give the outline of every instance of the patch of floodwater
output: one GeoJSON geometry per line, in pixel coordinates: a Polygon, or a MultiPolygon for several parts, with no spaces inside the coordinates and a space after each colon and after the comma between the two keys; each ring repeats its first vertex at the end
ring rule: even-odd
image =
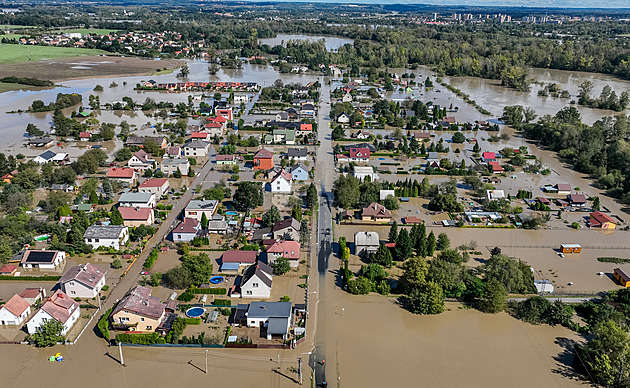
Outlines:
{"type": "Polygon", "coordinates": [[[89,70],[93,68],[89,66],[72,66],[69,68],[73,69],[77,69],[82,70],[88,69],[89,70]]]}

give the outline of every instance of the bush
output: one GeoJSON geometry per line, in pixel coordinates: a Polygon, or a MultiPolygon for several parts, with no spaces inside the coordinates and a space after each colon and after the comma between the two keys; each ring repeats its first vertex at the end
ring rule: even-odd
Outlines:
{"type": "Polygon", "coordinates": [[[97,326],[100,332],[103,337],[104,338],[109,341],[110,337],[109,326],[109,317],[114,309],[110,308],[103,315],[100,319],[97,326]]]}
{"type": "Polygon", "coordinates": [[[213,305],[220,306],[231,306],[231,301],[226,299],[216,299],[213,301],[213,305]]]}
{"type": "Polygon", "coordinates": [[[191,288],[187,291],[193,294],[209,294],[222,295],[226,295],[227,293],[227,289],[223,288],[191,288]]]}
{"type": "Polygon", "coordinates": [[[150,268],[154,265],[156,260],[157,260],[159,252],[158,248],[157,247],[153,249],[147,258],[143,266],[145,268],[150,268]]]}
{"type": "Polygon", "coordinates": [[[626,264],[630,263],[630,259],[625,258],[609,257],[599,257],[596,259],[600,262],[605,262],[619,264],[626,264]]]}
{"type": "Polygon", "coordinates": [[[110,287],[109,285],[105,285],[102,287],[102,291],[108,291],[110,287]]]}
{"type": "Polygon", "coordinates": [[[19,281],[35,281],[39,282],[44,281],[57,281],[62,277],[60,276],[45,275],[43,276],[18,276],[0,275],[0,281],[2,280],[19,281]]]}
{"type": "Polygon", "coordinates": [[[179,295],[177,299],[180,301],[184,302],[188,302],[192,300],[195,296],[191,293],[187,291],[179,295]]]}
{"type": "Polygon", "coordinates": [[[117,258],[112,261],[111,266],[114,269],[118,269],[122,268],[122,262],[121,260],[117,258]]]}
{"type": "Polygon", "coordinates": [[[165,339],[158,333],[154,332],[155,333],[130,334],[122,333],[116,335],[115,339],[117,342],[133,344],[148,345],[152,345],[158,343],[166,343],[165,339]]]}
{"type": "Polygon", "coordinates": [[[36,347],[47,347],[56,345],[59,342],[63,342],[64,338],[61,334],[63,328],[63,324],[56,320],[51,320],[47,321],[41,325],[36,333],[32,337],[33,342],[36,347]]]}

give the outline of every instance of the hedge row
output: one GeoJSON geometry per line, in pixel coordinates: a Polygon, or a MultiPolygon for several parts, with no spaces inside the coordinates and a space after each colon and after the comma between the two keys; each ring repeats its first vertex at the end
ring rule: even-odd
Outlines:
{"type": "Polygon", "coordinates": [[[630,259],[625,258],[609,257],[599,257],[596,259],[600,262],[605,262],[619,264],[626,264],[630,263],[630,259]]]}
{"type": "Polygon", "coordinates": [[[116,335],[115,339],[117,342],[133,344],[148,345],[159,344],[163,344],[167,342],[165,340],[159,333],[155,332],[153,333],[130,334],[122,333],[116,335]]]}
{"type": "Polygon", "coordinates": [[[227,295],[227,289],[225,288],[191,288],[190,287],[189,292],[195,294],[208,294],[223,295],[227,295]]]}
{"type": "Polygon", "coordinates": [[[151,251],[144,264],[143,265],[144,268],[150,268],[154,265],[156,260],[157,260],[159,252],[159,249],[156,247],[151,251]]]}
{"type": "Polygon", "coordinates": [[[43,276],[18,276],[0,275],[0,280],[33,281],[57,281],[62,277],[60,276],[47,275],[43,276]]]}
{"type": "Polygon", "coordinates": [[[215,299],[212,304],[218,306],[231,306],[231,300],[223,299],[215,299]]]}
{"type": "Polygon", "coordinates": [[[100,319],[97,326],[103,337],[109,341],[110,337],[109,324],[109,317],[113,311],[112,308],[109,308],[100,319]]]}

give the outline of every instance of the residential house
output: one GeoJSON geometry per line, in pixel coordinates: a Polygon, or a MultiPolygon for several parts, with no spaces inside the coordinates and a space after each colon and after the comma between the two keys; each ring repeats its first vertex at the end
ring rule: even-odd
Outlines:
{"type": "Polygon", "coordinates": [[[501,166],[500,166],[499,162],[495,161],[492,161],[487,164],[491,167],[492,171],[492,173],[503,173],[504,171],[503,167],[501,166]]]}
{"type": "Polygon", "coordinates": [[[180,158],[181,156],[181,150],[180,146],[172,146],[168,147],[166,155],[170,158],[180,158]]]}
{"type": "Polygon", "coordinates": [[[135,171],[133,168],[117,167],[111,167],[107,173],[107,177],[111,179],[116,179],[127,184],[132,185],[134,184],[137,176],[135,171]]]}
{"type": "MultiPolygon", "coordinates": [[[[284,112],[280,112],[276,114],[275,119],[277,121],[285,121],[289,120],[289,113],[285,111],[284,112]]],[[[298,117],[293,117],[296,118],[298,117]]]]}
{"type": "Polygon", "coordinates": [[[306,148],[289,148],[287,152],[287,157],[289,160],[300,161],[306,161],[308,158],[308,152],[306,148]]]}
{"type": "Polygon", "coordinates": [[[152,289],[141,286],[137,286],[132,289],[121,299],[112,312],[111,317],[113,323],[126,326],[129,331],[155,331],[162,323],[167,314],[166,309],[166,305],[158,298],[151,295],[152,289]]]}
{"type": "Polygon", "coordinates": [[[63,328],[60,335],[66,335],[80,317],[80,310],[79,303],[62,291],[55,291],[53,295],[45,301],[41,308],[27,321],[26,325],[28,334],[33,334],[37,332],[42,324],[50,320],[55,320],[63,324],[63,328]]]}
{"type": "Polygon", "coordinates": [[[254,155],[254,170],[258,169],[267,170],[274,168],[273,153],[263,148],[254,155]]]}
{"type": "Polygon", "coordinates": [[[191,140],[205,140],[209,137],[208,133],[204,132],[193,132],[190,134],[191,140]]]}
{"type": "Polygon", "coordinates": [[[582,207],[586,206],[587,202],[585,195],[581,194],[571,194],[567,196],[567,198],[571,206],[576,207],[582,207]]]}
{"type": "Polygon", "coordinates": [[[142,225],[151,225],[155,223],[154,210],[148,207],[119,207],[118,209],[121,214],[123,221],[124,226],[132,227],[136,227],[142,225]]]}
{"type": "Polygon", "coordinates": [[[384,200],[390,196],[395,197],[395,190],[391,189],[393,190],[386,189],[388,190],[381,189],[380,191],[379,189],[379,199],[380,201],[384,200]]]}
{"type": "Polygon", "coordinates": [[[0,267],[0,276],[12,276],[16,274],[18,267],[17,265],[11,264],[5,264],[1,266],[0,267]]]}
{"type": "Polygon", "coordinates": [[[143,86],[146,88],[152,88],[156,86],[157,84],[158,83],[154,80],[150,80],[145,82],[144,82],[143,86]]]}
{"type": "Polygon", "coordinates": [[[25,300],[31,305],[34,305],[42,301],[46,298],[46,289],[39,287],[41,288],[26,288],[19,296],[25,300]]]}
{"type": "Polygon", "coordinates": [[[66,294],[74,298],[92,298],[97,297],[105,284],[106,279],[105,278],[107,271],[99,268],[87,262],[86,264],[78,265],[71,268],[65,273],[57,283],[60,289],[66,294]]]}
{"type": "Polygon", "coordinates": [[[437,152],[429,152],[427,158],[427,167],[438,168],[440,167],[440,163],[439,156],[437,152]]]}
{"type": "Polygon", "coordinates": [[[296,134],[294,129],[274,128],[271,135],[265,135],[265,143],[268,144],[272,143],[281,144],[291,145],[295,144],[296,134]]]}
{"type": "Polygon", "coordinates": [[[218,200],[191,200],[188,204],[184,210],[184,217],[196,219],[197,221],[201,221],[203,213],[208,220],[212,220],[215,213],[217,209],[218,204],[218,200]]]}
{"type": "Polygon", "coordinates": [[[596,211],[589,214],[589,219],[588,223],[589,227],[594,227],[604,229],[615,229],[617,224],[615,220],[614,220],[606,214],[599,211],[596,211]]]}
{"type": "Polygon", "coordinates": [[[337,123],[343,124],[347,124],[350,123],[351,118],[346,112],[342,113],[336,118],[337,123]]]}
{"type": "Polygon", "coordinates": [[[27,143],[28,146],[32,146],[40,148],[47,148],[52,147],[55,143],[55,139],[53,138],[35,138],[33,139],[29,139],[27,143]]]}
{"type": "Polygon", "coordinates": [[[212,234],[226,234],[228,231],[228,223],[223,219],[213,219],[208,221],[207,233],[212,234]]]}
{"type": "Polygon", "coordinates": [[[52,161],[54,156],[56,155],[56,153],[52,151],[48,150],[33,159],[34,162],[41,165],[41,164],[45,164],[52,161]]]}
{"type": "Polygon", "coordinates": [[[245,94],[234,94],[234,98],[233,100],[235,105],[246,104],[249,102],[249,95],[245,94]]]}
{"type": "Polygon", "coordinates": [[[281,170],[273,177],[270,183],[270,192],[276,194],[280,193],[284,194],[291,193],[292,189],[292,175],[288,172],[284,170],[281,170]]]}
{"type": "Polygon", "coordinates": [[[300,113],[299,111],[300,118],[311,118],[315,116],[315,108],[314,104],[310,103],[306,102],[308,103],[303,103],[301,106],[300,113]]]}
{"type": "Polygon", "coordinates": [[[313,129],[313,124],[309,123],[299,123],[299,128],[295,129],[301,134],[305,134],[312,133],[313,129]]]}
{"type": "Polygon", "coordinates": [[[198,140],[194,140],[187,143],[183,146],[184,155],[188,157],[206,157],[208,153],[210,147],[210,143],[206,141],[198,140]]]}
{"type": "Polygon", "coordinates": [[[288,217],[286,218],[275,222],[271,229],[272,238],[278,240],[278,239],[299,241],[300,235],[300,224],[297,220],[292,217],[288,217]]]}
{"type": "Polygon", "coordinates": [[[217,154],[215,160],[217,165],[233,165],[237,164],[237,159],[235,155],[221,155],[217,154]]]}
{"type": "Polygon", "coordinates": [[[135,146],[143,148],[145,143],[149,141],[156,143],[161,149],[167,148],[169,144],[167,138],[163,136],[129,136],[124,144],[128,147],[135,146]]]}
{"type": "Polygon", "coordinates": [[[196,219],[192,218],[184,218],[172,231],[172,238],[173,242],[190,242],[196,237],[200,235],[202,231],[200,221],[196,219]]]}
{"type": "Polygon", "coordinates": [[[66,153],[58,153],[53,156],[52,161],[53,162],[60,165],[65,165],[70,159],[69,160],[69,155],[66,153]]]}
{"type": "Polygon", "coordinates": [[[0,325],[21,325],[31,312],[30,304],[19,295],[15,294],[5,304],[0,307],[0,325]]]}
{"type": "Polygon", "coordinates": [[[140,193],[151,193],[161,197],[167,193],[170,187],[168,178],[154,178],[152,179],[148,179],[144,181],[139,185],[138,189],[140,193]]]}
{"type": "Polygon", "coordinates": [[[25,268],[56,269],[66,258],[66,253],[62,251],[36,250],[28,250],[24,252],[21,261],[21,266],[25,268]]]}
{"type": "Polygon", "coordinates": [[[367,222],[367,221],[372,222],[386,223],[392,221],[392,212],[382,205],[376,202],[374,202],[362,209],[361,217],[362,221],[367,222]]]}
{"type": "Polygon", "coordinates": [[[281,240],[279,241],[275,241],[268,247],[266,251],[267,255],[267,261],[270,265],[274,264],[277,259],[281,257],[288,259],[290,264],[292,268],[297,268],[299,265],[301,248],[300,243],[296,241],[286,240],[281,240]]]}
{"type": "Polygon", "coordinates": [[[358,179],[362,181],[366,180],[368,177],[371,181],[375,181],[379,179],[379,175],[378,174],[374,172],[374,170],[372,166],[355,166],[353,172],[353,176],[358,179]]]}
{"type": "Polygon", "coordinates": [[[369,253],[369,254],[374,253],[378,250],[380,243],[379,236],[377,232],[369,231],[355,232],[354,239],[355,254],[358,255],[369,253]]]}
{"type": "Polygon", "coordinates": [[[156,207],[156,196],[154,193],[144,192],[126,192],[120,195],[118,202],[119,207],[135,207],[152,208],[156,207]]]}
{"type": "Polygon", "coordinates": [[[571,185],[569,184],[556,184],[555,187],[557,191],[557,194],[562,195],[567,195],[571,194],[571,185]]]}
{"type": "Polygon", "coordinates": [[[164,159],[161,164],[160,167],[161,170],[165,175],[170,176],[177,172],[178,169],[183,176],[187,176],[190,166],[188,159],[174,159],[168,158],[170,159],[164,159]]]}
{"type": "Polygon", "coordinates": [[[246,315],[247,327],[257,327],[266,328],[267,339],[270,340],[275,336],[280,337],[285,340],[288,339],[289,330],[292,324],[292,306],[291,302],[252,302],[249,307],[246,315]]]}
{"type": "Polygon", "coordinates": [[[212,138],[216,136],[220,137],[224,134],[226,124],[225,123],[215,122],[208,122],[204,127],[204,131],[203,133],[207,135],[203,138],[205,139],[212,138]]]}
{"type": "Polygon", "coordinates": [[[131,157],[127,163],[128,167],[133,169],[136,171],[143,171],[154,168],[155,160],[147,153],[143,150],[139,150],[131,157]]]}
{"type": "Polygon", "coordinates": [[[352,139],[353,138],[360,140],[366,140],[370,138],[371,134],[368,132],[359,130],[359,131],[352,135],[352,139]]]}
{"type": "Polygon", "coordinates": [[[240,298],[252,298],[267,299],[271,298],[271,295],[273,272],[272,268],[268,265],[261,262],[258,262],[249,266],[244,272],[241,278],[240,287],[240,298]]]}
{"type": "Polygon", "coordinates": [[[227,250],[222,255],[222,264],[229,263],[237,263],[241,266],[250,265],[256,263],[257,252],[249,250],[245,251],[235,250],[227,250]]]}
{"type": "Polygon", "coordinates": [[[79,133],[79,140],[82,141],[89,141],[92,135],[91,132],[84,131],[79,133]]]}
{"type": "Polygon", "coordinates": [[[292,181],[307,181],[309,178],[309,173],[306,166],[301,163],[298,163],[289,169],[292,179],[292,181]]]}
{"type": "Polygon", "coordinates": [[[85,243],[89,245],[94,249],[101,247],[113,248],[119,250],[128,241],[129,237],[128,227],[120,225],[93,225],[88,227],[83,236],[85,243]]]}
{"type": "Polygon", "coordinates": [[[50,190],[53,191],[72,192],[74,191],[74,185],[64,184],[66,183],[62,184],[52,184],[50,190]]]}
{"type": "Polygon", "coordinates": [[[486,192],[485,199],[489,201],[504,199],[507,199],[503,190],[486,190],[486,192]]]}
{"type": "Polygon", "coordinates": [[[18,170],[14,170],[2,176],[1,178],[4,183],[11,183],[12,179],[18,174],[18,170]]]}
{"type": "Polygon", "coordinates": [[[352,102],[353,100],[353,98],[351,94],[349,93],[345,93],[342,98],[342,102],[352,102]]]}
{"type": "Polygon", "coordinates": [[[496,154],[493,152],[483,152],[482,155],[482,162],[487,163],[491,162],[496,161],[496,154]]]}
{"type": "Polygon", "coordinates": [[[370,158],[370,150],[367,148],[356,148],[352,147],[354,148],[350,148],[349,157],[348,161],[352,162],[363,163],[368,163],[370,158]]]}

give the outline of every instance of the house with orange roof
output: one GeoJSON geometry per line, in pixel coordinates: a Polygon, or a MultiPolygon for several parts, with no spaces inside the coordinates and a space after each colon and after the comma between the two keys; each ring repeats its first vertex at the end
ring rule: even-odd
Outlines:
{"type": "Polygon", "coordinates": [[[152,208],[144,207],[119,207],[118,209],[122,216],[124,226],[135,227],[142,225],[151,225],[155,223],[154,212],[152,208]]]}
{"type": "Polygon", "coordinates": [[[604,229],[611,229],[611,230],[616,228],[616,222],[612,218],[605,214],[599,211],[596,211],[589,214],[589,219],[588,223],[589,227],[594,227],[604,229]]]}
{"type": "Polygon", "coordinates": [[[261,170],[267,170],[272,169],[274,165],[273,154],[271,151],[261,148],[254,156],[254,169],[256,170],[260,169],[261,170]]]}
{"type": "Polygon", "coordinates": [[[116,179],[129,184],[130,185],[134,185],[136,178],[136,173],[133,168],[123,167],[111,167],[107,173],[107,177],[111,179],[116,179]]]}
{"type": "Polygon", "coordinates": [[[269,246],[266,251],[267,253],[267,260],[270,265],[274,264],[278,258],[284,258],[288,259],[291,267],[295,268],[299,266],[300,257],[301,249],[300,243],[296,241],[284,240],[276,241],[269,246]]]}
{"type": "Polygon", "coordinates": [[[21,325],[31,312],[30,304],[16,293],[9,301],[0,307],[0,325],[21,325]]]}

